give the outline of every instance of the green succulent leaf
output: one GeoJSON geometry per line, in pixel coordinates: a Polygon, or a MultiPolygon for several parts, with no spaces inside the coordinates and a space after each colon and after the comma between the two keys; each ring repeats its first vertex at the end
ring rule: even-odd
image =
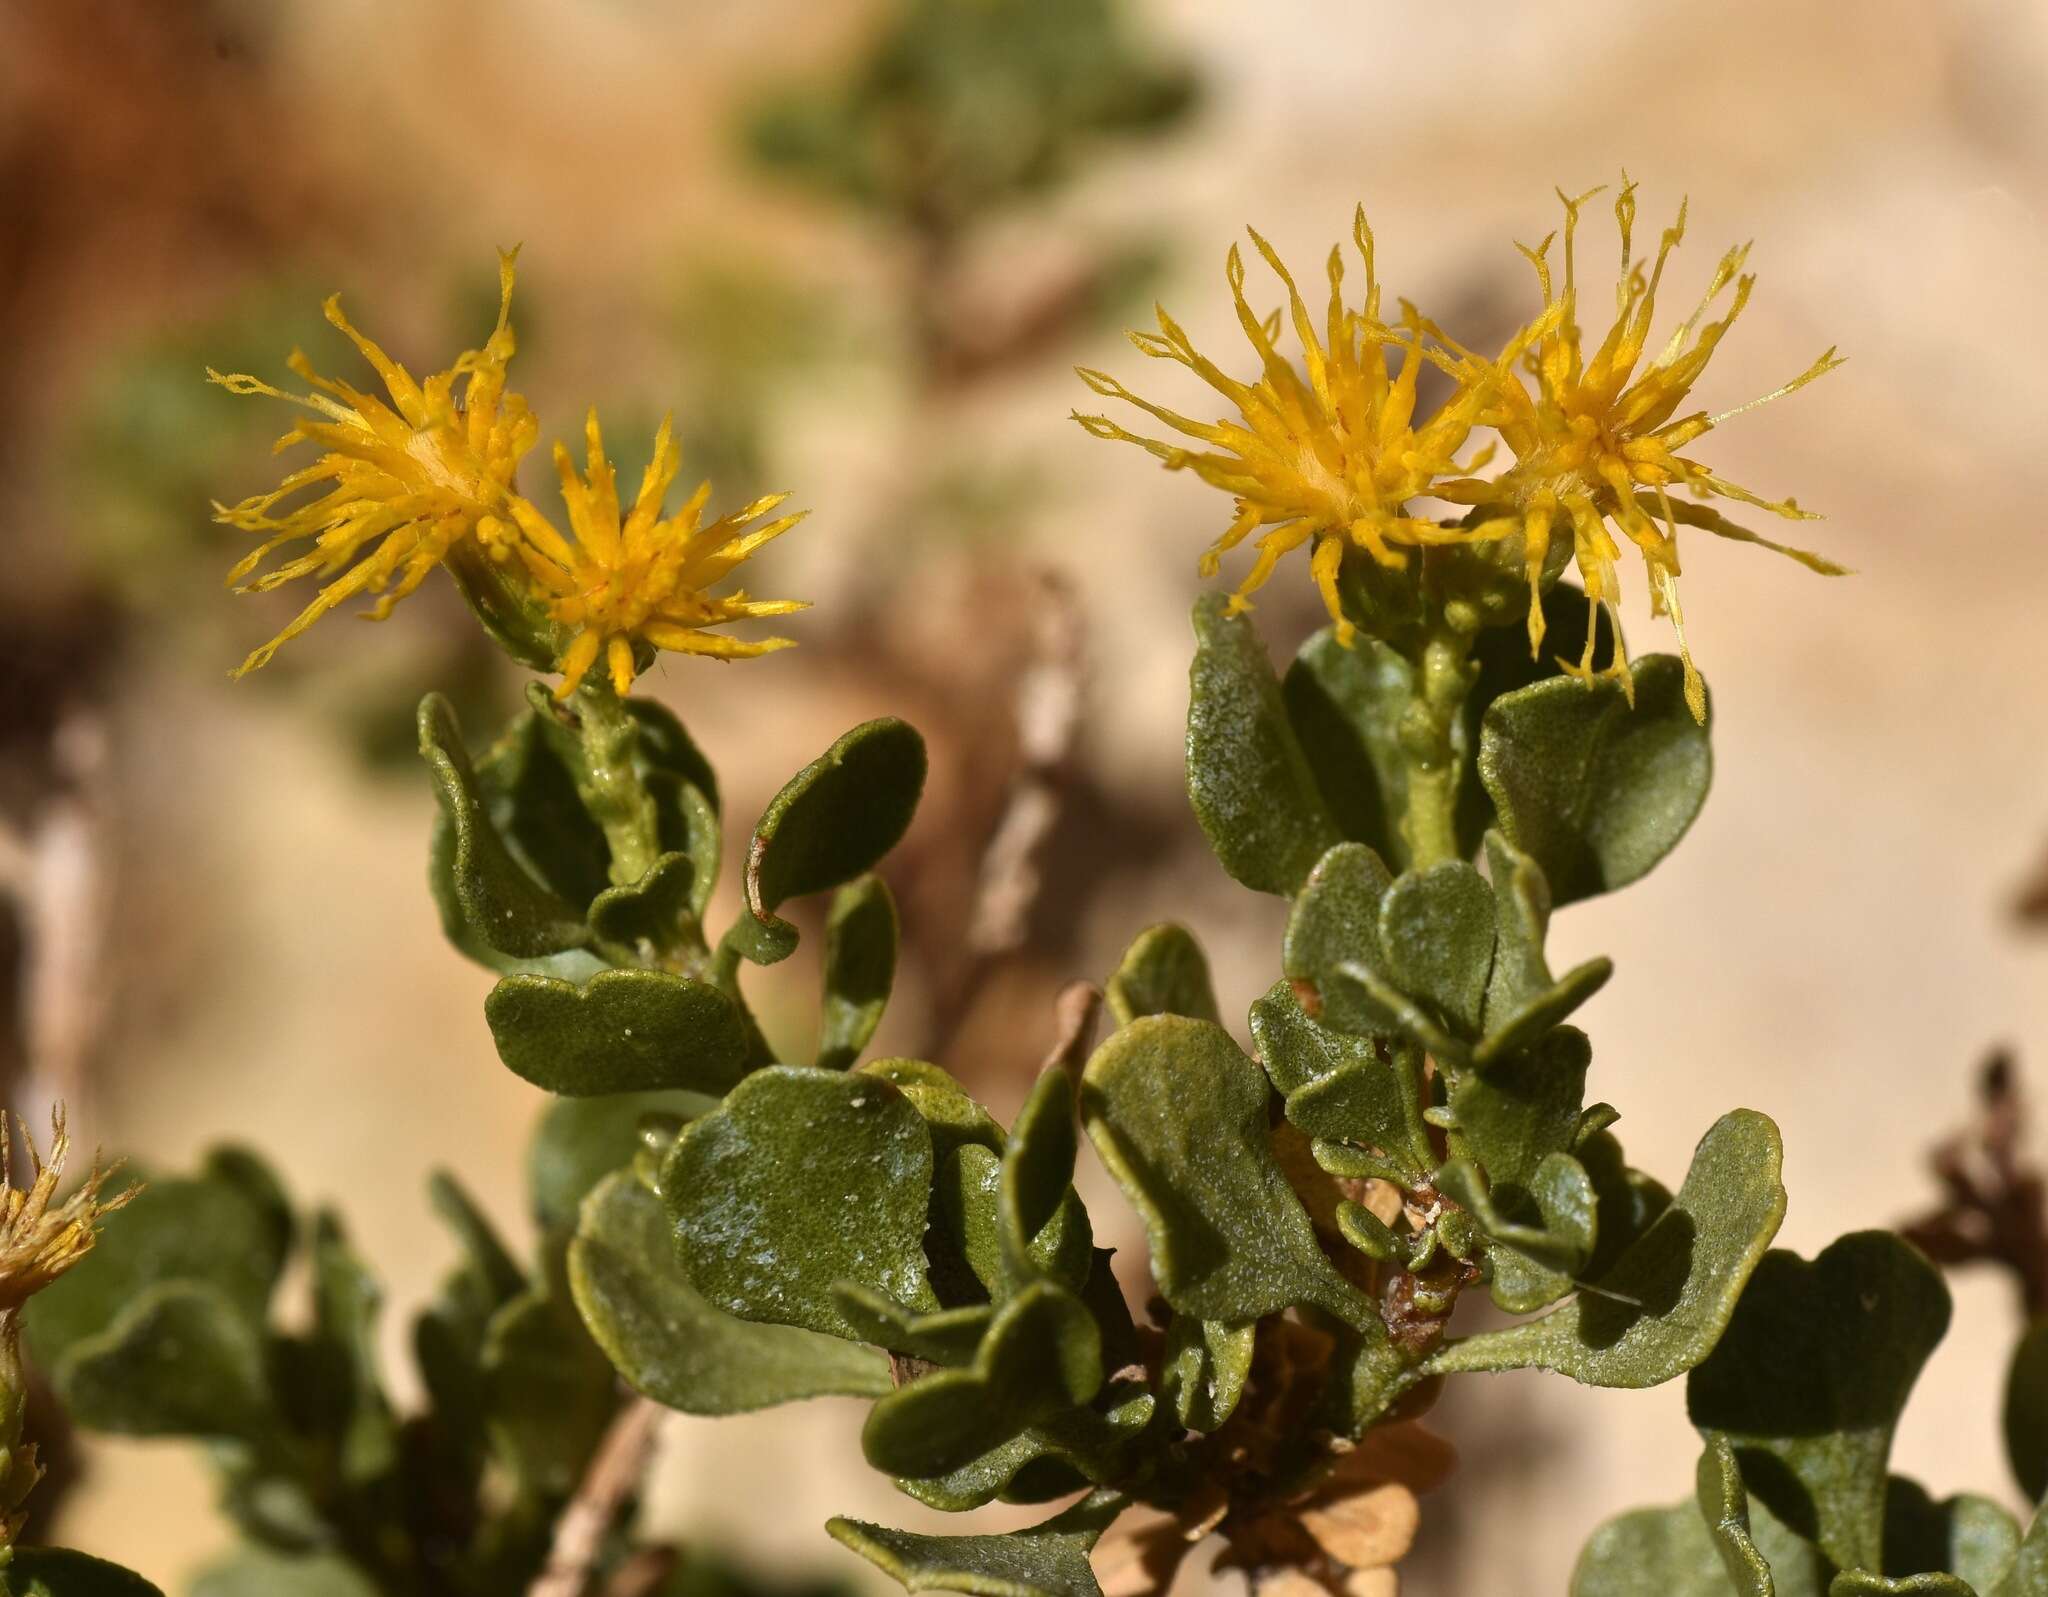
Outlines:
{"type": "Polygon", "coordinates": [[[1758,1265],[1714,1354],[1694,1371],[1688,1384],[1688,1408],[1695,1426],[1729,1437],[1752,1493],[1786,1521],[1810,1532],[1837,1567],[1883,1570],[1887,1460],[1897,1419],[1926,1358],[1947,1328],[1951,1301],[1937,1271],[1906,1243],[1888,1232],[1862,1232],[1839,1238],[1810,1263],[1787,1251],[1773,1251],[1758,1265]]]}
{"type": "Polygon", "coordinates": [[[1114,1020],[1120,1026],[1147,1014],[1176,1014],[1220,1023],[1221,1016],[1214,995],[1208,963],[1197,941],[1187,929],[1171,922],[1148,927],[1132,944],[1104,990],[1114,1020]]]}
{"type": "Polygon", "coordinates": [[[998,1211],[1000,1244],[1006,1277],[1017,1286],[1037,1278],[1043,1265],[1032,1253],[1033,1244],[1067,1209],[1065,1230],[1073,1235],[1060,1243],[1060,1255],[1079,1271],[1072,1285],[1085,1278],[1092,1260],[1092,1234],[1071,1185],[1077,1149],[1073,1080],[1067,1070],[1056,1064],[1044,1069],[1011,1129],[999,1174],[998,1211]]]}
{"type": "Polygon", "coordinates": [[[1569,1293],[1595,1247],[1597,1218],[1596,1195],[1586,1170],[1569,1155],[1558,1151],[1545,1158],[1524,1186],[1488,1189],[1479,1170],[1468,1161],[1456,1160],[1438,1172],[1437,1185],[1472,1215],[1496,1246],[1488,1252],[1492,1271],[1491,1293],[1497,1305],[1509,1313],[1530,1313],[1569,1293]]]}
{"type": "Polygon", "coordinates": [[[1755,1503],[1747,1506],[1745,1530],[1725,1521],[1710,1522],[1700,1501],[1689,1500],[1667,1508],[1647,1508],[1624,1514],[1601,1527],[1584,1547],[1571,1578],[1570,1597],[1787,1597],[1826,1597],[1830,1572],[1817,1550],[1755,1503]],[[1764,1567],[1762,1581],[1742,1551],[1735,1555],[1747,1565],[1741,1578],[1731,1574],[1729,1551],[1746,1541],[1764,1567]]]}
{"type": "Polygon", "coordinates": [[[1700,1512],[1714,1542],[1731,1585],[1743,1597],[1776,1597],[1770,1561],[1757,1544],[1751,1521],[1747,1491],[1734,1450],[1724,1437],[1710,1435],[1696,1470],[1695,1498],[1700,1512]]]}
{"type": "Polygon", "coordinates": [[[171,1280],[147,1288],[97,1334],[75,1342],[50,1374],[70,1414],[90,1428],[126,1435],[203,1437],[255,1442],[274,1433],[280,1422],[269,1387],[262,1333],[220,1289],[197,1280],[171,1280]]]}
{"type": "Polygon", "coordinates": [[[188,1284],[210,1290],[253,1332],[265,1325],[269,1303],[292,1241],[293,1220],[274,1177],[259,1160],[241,1149],[225,1148],[211,1152],[195,1177],[149,1180],[127,1206],[106,1219],[93,1250],[79,1264],[37,1295],[23,1314],[28,1347],[39,1365],[55,1373],[74,1347],[101,1334],[152,1287],[188,1284]]]}
{"type": "Polygon", "coordinates": [[[1224,1324],[1176,1314],[1169,1327],[1161,1377],[1161,1393],[1185,1428],[1206,1433],[1215,1431],[1230,1417],[1241,1397],[1251,1369],[1257,1323],[1224,1324]]]}
{"type": "Polygon", "coordinates": [[[870,1348],[812,1331],[740,1320],[713,1307],[691,1284],[676,1259],[673,1233],[663,1203],[627,1170],[602,1179],[585,1203],[568,1258],[569,1282],[587,1330],[623,1378],[635,1389],[668,1407],[699,1415],[745,1412],[819,1395],[839,1394],[878,1397],[891,1390],[888,1360],[870,1348]]]}
{"type": "Polygon", "coordinates": [[[888,1474],[910,1477],[939,1476],[964,1466],[1036,1424],[1093,1400],[1103,1380],[1101,1339],[1093,1318],[1077,1297],[1054,1283],[1037,1281],[998,1307],[970,1366],[928,1373],[878,1400],[863,1429],[863,1448],[870,1464],[888,1474]]]}
{"type": "Polygon", "coordinates": [[[1069,1410],[1028,1429],[959,1468],[939,1476],[897,1478],[898,1487],[917,1500],[945,1512],[964,1512],[1001,1497],[1008,1502],[1042,1502],[1121,1477],[1133,1446],[1139,1442],[1156,1412],[1156,1399],[1140,1380],[1127,1380],[1107,1384],[1095,1407],[1069,1410]]]}
{"type": "Polygon", "coordinates": [[[926,1278],[923,1238],[933,1171],[933,1145],[924,1120],[902,1091],[876,1075],[779,1066],[755,1072],[736,1087],[719,1110],[687,1125],[663,1166],[660,1185],[675,1224],[680,1258],[693,1284],[715,1307],[744,1319],[787,1324],[840,1336],[857,1336],[832,1297],[834,1283],[852,1280],[926,1311],[940,1307],[926,1278]]]}
{"type": "Polygon", "coordinates": [[[784,902],[843,885],[870,870],[905,835],[921,795],[928,765],[923,739],[907,722],[885,717],[855,727],[784,785],[757,822],[747,855],[746,910],[731,935],[745,957],[764,964],[786,956],[795,944],[795,931],[774,914],[784,902]]]}
{"type": "Polygon", "coordinates": [[[738,1082],[747,1070],[750,1043],[742,1015],[732,1000],[711,984],[656,970],[601,970],[582,986],[539,974],[504,977],[486,998],[485,1013],[502,1061],[518,1076],[565,1097],[676,1089],[718,1096],[738,1082]]]}
{"type": "Polygon", "coordinates": [[[931,1590],[969,1593],[974,1597],[1102,1597],[1087,1555],[1127,1504],[1125,1497],[1114,1491],[1098,1490],[1052,1519],[1034,1527],[1005,1535],[935,1536],[898,1531],[844,1518],[833,1518],[826,1528],[837,1541],[864,1557],[911,1592],[931,1590]]]}
{"type": "Polygon", "coordinates": [[[861,1339],[876,1347],[941,1366],[965,1366],[973,1363],[994,1318],[995,1308],[991,1303],[974,1303],[927,1313],[913,1311],[886,1295],[849,1281],[834,1286],[834,1297],[849,1324],[859,1332],[861,1339]]]}
{"type": "MultiPolygon", "coordinates": [[[[9,1597],[165,1597],[159,1588],[148,1580],[127,1569],[80,1552],[55,1548],[15,1548],[0,1575],[0,1589],[9,1597]]],[[[277,1597],[296,1597],[290,1592],[280,1591],[277,1597]]]]}
{"type": "Polygon", "coordinates": [[[1398,737],[1402,718],[1415,694],[1414,669],[1407,659],[1379,640],[1360,636],[1349,649],[1338,644],[1332,628],[1324,627],[1305,643],[1283,679],[1282,696],[1287,716],[1328,811],[1344,838],[1367,845],[1399,869],[1408,863],[1408,848],[1399,828],[1406,806],[1408,759],[1398,737]]]}
{"type": "Polygon", "coordinates": [[[591,902],[586,916],[591,929],[603,942],[660,953],[683,947],[700,935],[698,924],[697,862],[684,852],[661,853],[636,883],[604,889],[591,902]]]}
{"type": "Polygon", "coordinates": [[[1572,1150],[1593,1181],[1598,1203],[1597,1240],[1594,1255],[1586,1268],[1586,1279],[1597,1281],[1604,1277],[1624,1251],[1649,1227],[1671,1202],[1671,1193],[1654,1178],[1627,1165],[1620,1142],[1603,1127],[1590,1132],[1582,1131],[1572,1150]]]}
{"type": "Polygon", "coordinates": [[[1269,1090],[1264,1074],[1218,1025],[1185,1017],[1144,1016],[1110,1036],[1086,1066],[1081,1096],[1082,1118],[1101,1158],[1145,1220],[1159,1289],[1176,1312],[1228,1323],[1252,1321],[1295,1305],[1318,1307],[1356,1325],[1379,1321],[1376,1307],[1336,1272],[1316,1242],[1311,1222],[1270,1149],[1267,1133],[1269,1090]]]}
{"type": "MultiPolygon", "coordinates": [[[[1421,1084],[1417,1054],[1404,1040],[1376,1048],[1371,1040],[1323,1033],[1356,1049],[1352,1060],[1287,1094],[1285,1104],[1287,1120],[1317,1141],[1320,1158],[1335,1144],[1376,1150],[1407,1187],[1419,1186],[1434,1158],[1426,1124],[1421,1119],[1421,1084]]],[[[1297,1035],[1316,1024],[1303,1018],[1292,1032],[1297,1035]]]]}
{"type": "Polygon", "coordinates": [[[450,942],[483,964],[502,970],[584,948],[593,937],[580,908],[534,876],[513,857],[493,817],[488,793],[467,753],[453,707],[438,693],[423,698],[418,715],[420,751],[429,768],[444,822],[437,832],[430,877],[450,942]]]}
{"type": "Polygon", "coordinates": [[[1684,699],[1684,672],[1678,659],[1654,655],[1634,664],[1635,703],[1632,709],[1619,683],[1554,677],[1500,697],[1485,712],[1478,767],[1508,840],[1539,863],[1558,904],[1616,889],[1643,876],[1681,839],[1704,803],[1712,773],[1709,730],[1694,721],[1684,699]]]}
{"type": "Polygon", "coordinates": [[[2048,1498],[2048,1316],[2033,1322],[2017,1344],[2008,1372],[2003,1403],[2003,1426],[2008,1454],[2014,1474],[2028,1499],[2038,1503],[2048,1498]]]}
{"type": "Polygon", "coordinates": [[[1193,810],[1219,861],[1233,878],[1253,890],[1291,896],[1298,891],[1322,855],[1342,839],[1288,718],[1265,648],[1248,618],[1228,616],[1226,596],[1207,593],[1196,604],[1193,615],[1197,644],[1191,668],[1187,739],[1187,784],[1193,810]]]}
{"type": "Polygon", "coordinates": [[[1420,1366],[1426,1374],[1546,1367],[1589,1385],[1634,1388],[1658,1384],[1692,1368],[1712,1350],[1735,1308],[1737,1298],[1782,1220],[1786,1196],[1780,1180],[1783,1145],[1771,1120],[1752,1111],[1735,1110],[1715,1123],[1700,1143],[1685,1181],[1669,1207],[1631,1245],[1597,1284],[1537,1320],[1448,1342],[1420,1366]]]}
{"type": "Polygon", "coordinates": [[[399,1444],[398,1423],[382,1383],[377,1340],[377,1320],[382,1294],[377,1282],[349,1244],[337,1217],[328,1212],[315,1216],[309,1245],[314,1305],[312,1342],[330,1413],[323,1416],[338,1434],[337,1453],[341,1478],[356,1489],[388,1477],[398,1466],[399,1444]]]}
{"type": "Polygon", "coordinates": [[[1393,986],[1410,997],[1428,1004],[1461,1036],[1478,1037],[1493,958],[1496,927],[1494,893],[1475,868],[1461,860],[1442,862],[1423,871],[1405,873],[1393,881],[1380,905],[1379,940],[1384,971],[1393,986]]]}
{"type": "Polygon", "coordinates": [[[534,1285],[495,1314],[487,1327],[480,1362],[483,1414],[496,1451],[525,1490],[543,1497],[566,1498],[578,1484],[615,1410],[616,1386],[612,1365],[586,1331],[565,1291],[548,1282],[534,1285]]]}
{"type": "Polygon", "coordinates": [[[1477,1160],[1494,1186],[1526,1187],[1545,1158],[1570,1150],[1576,1144],[1591,1049],[1587,1036],[1573,1028],[1559,1027],[1518,1053],[1497,1061],[1488,1069],[1461,1072],[1454,1077],[1447,1099],[1454,1126],[1453,1149],[1477,1160]]]}
{"type": "Polygon", "coordinates": [[[2003,1576],[1990,1587],[1988,1597],[2048,1597],[2048,1505],[2036,1510],[2022,1539],[2013,1563],[2003,1576]]]}
{"type": "Polygon", "coordinates": [[[380,1590],[343,1557],[329,1553],[288,1554],[254,1546],[239,1547],[225,1562],[208,1568],[193,1584],[190,1597],[381,1597],[380,1590]]]}
{"type": "Polygon", "coordinates": [[[2013,1565],[2021,1546],[2020,1529],[2011,1514],[1990,1499],[1963,1493],[1941,1501],[1933,1500],[1918,1483],[1895,1475],[1887,1484],[1884,1506],[1883,1569],[1893,1584],[1852,1588],[1873,1593],[1884,1591],[1966,1593],[1971,1597],[1989,1592],[2013,1565]],[[1947,1586],[1925,1583],[1937,1578],[1953,1582],[1947,1586]]]}
{"type": "Polygon", "coordinates": [[[876,1031],[890,997],[897,963],[899,929],[896,905],[884,881],[869,874],[841,888],[835,896],[827,921],[823,1006],[817,1064],[822,1068],[843,1070],[853,1065],[876,1031]]]}
{"type": "Polygon", "coordinates": [[[1374,1035],[1395,1029],[1392,1017],[1354,982],[1338,978],[1343,966],[1355,962],[1380,971],[1385,966],[1380,940],[1380,910],[1394,881],[1380,857],[1362,843],[1343,843],[1320,856],[1292,905],[1283,942],[1282,969],[1305,1003],[1311,994],[1310,1017],[1339,1032],[1374,1035]]]}
{"type": "Polygon", "coordinates": [[[559,1098],[549,1101],[527,1149],[528,1190],[534,1214],[543,1232],[559,1233],[575,1229],[583,1200],[604,1177],[653,1151],[643,1134],[643,1126],[665,1127],[670,1135],[657,1137],[654,1146],[664,1150],[675,1128],[716,1108],[718,1100],[699,1093],[677,1092],[616,1093],[594,1098],[559,1098]]]}

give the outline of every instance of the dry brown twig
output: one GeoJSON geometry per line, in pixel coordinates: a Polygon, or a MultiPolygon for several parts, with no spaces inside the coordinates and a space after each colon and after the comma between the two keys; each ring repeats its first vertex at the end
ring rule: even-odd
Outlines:
{"type": "Polygon", "coordinates": [[[2012,1055],[2002,1048],[1991,1055],[1978,1075],[1974,1122],[1936,1147],[1929,1161],[1947,1196],[1942,1206],[1901,1227],[1903,1235],[1938,1265],[1949,1266],[1978,1262],[1998,1263],[2014,1272],[2029,1319],[2048,1313],[2048,1190],[2038,1169],[2021,1161],[2020,1146],[2025,1126],[2025,1108],[2012,1055]]]}
{"type": "Polygon", "coordinates": [[[558,1519],[546,1564],[528,1589],[527,1597],[583,1597],[593,1576],[607,1534],[639,1490],[651,1454],[654,1434],[664,1411],[652,1400],[636,1395],[618,1412],[596,1450],[577,1490],[558,1519]]]}

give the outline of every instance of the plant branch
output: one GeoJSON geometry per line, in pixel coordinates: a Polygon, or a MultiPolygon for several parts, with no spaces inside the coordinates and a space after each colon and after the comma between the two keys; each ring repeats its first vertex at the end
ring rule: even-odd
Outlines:
{"type": "Polygon", "coordinates": [[[606,1536],[637,1493],[651,1455],[654,1433],[664,1411],[651,1400],[636,1394],[616,1415],[592,1458],[580,1485],[557,1521],[547,1561],[526,1597],[584,1597],[597,1565],[606,1536]]]}

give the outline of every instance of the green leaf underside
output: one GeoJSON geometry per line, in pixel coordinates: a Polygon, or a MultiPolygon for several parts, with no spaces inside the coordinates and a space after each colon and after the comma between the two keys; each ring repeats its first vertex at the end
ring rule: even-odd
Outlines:
{"type": "Polygon", "coordinates": [[[1116,1024],[1125,1025],[1146,1014],[1177,1014],[1220,1023],[1221,1016],[1214,995],[1208,963],[1199,944],[1186,928],[1170,922],[1148,928],[1132,943],[1104,992],[1116,1024]]]}
{"type": "Polygon", "coordinates": [[[1289,721],[1264,646],[1247,617],[1228,617],[1226,596],[1210,593],[1198,601],[1193,614],[1197,645],[1191,669],[1187,738],[1187,788],[1196,817],[1224,869],[1244,886],[1260,891],[1292,896],[1325,851],[1341,839],[1289,721]]]}
{"type": "Polygon", "coordinates": [[[661,1180],[686,1275],[711,1304],[742,1319],[770,1321],[843,1336],[855,1336],[832,1296],[834,1283],[853,1280],[922,1310],[940,1306],[926,1280],[922,1243],[933,1170],[932,1141],[924,1121],[900,1089],[876,1076],[780,1065],[756,1072],[734,1089],[721,1109],[686,1126],[665,1164],[661,1180]]]}
{"type": "Polygon", "coordinates": [[[626,1170],[602,1180],[585,1202],[569,1255],[570,1284],[585,1324],[621,1375],[637,1390],[671,1408],[698,1414],[736,1414],[818,1395],[839,1394],[879,1397],[891,1390],[888,1359],[871,1348],[813,1331],[741,1320],[713,1308],[690,1283],[675,1258],[673,1236],[663,1203],[626,1170]]]}
{"type": "Polygon", "coordinates": [[[1614,889],[1640,878],[1680,840],[1703,804],[1712,773],[1709,729],[1694,722],[1683,696],[1683,667],[1676,658],[1659,655],[1634,663],[1635,702],[1632,709],[1618,683],[1555,677],[1505,695],[1488,707],[1482,726],[1478,769],[1507,839],[1538,862],[1559,905],[1614,889]]]}
{"type": "Polygon", "coordinates": [[[730,998],[710,984],[656,970],[622,969],[599,972],[582,986],[535,974],[504,977],[487,997],[484,1011],[502,1060],[516,1075],[565,1097],[676,1089],[718,1096],[736,1083],[747,1070],[749,1041],[741,1014],[730,998]]]}
{"type": "Polygon", "coordinates": [[[963,1592],[978,1597],[1102,1597],[1087,1555],[1125,1505],[1125,1498],[1112,1491],[1097,1491],[1047,1522],[1006,1536],[929,1536],[894,1530],[844,1518],[834,1518],[827,1525],[828,1533],[913,1592],[929,1590],[963,1592]]]}
{"type": "Polygon", "coordinates": [[[898,954],[899,928],[896,907],[886,884],[875,876],[865,876],[838,890],[827,920],[824,990],[817,1063],[821,1068],[846,1069],[855,1062],[877,1029],[891,994],[898,954]]]}
{"type": "Polygon", "coordinates": [[[2014,1474],[2029,1501],[2039,1502],[2048,1497],[2048,1316],[2033,1322],[2016,1347],[2007,1375],[2002,1416],[2008,1454],[2014,1474]]]}
{"type": "Polygon", "coordinates": [[[1741,1290],[1782,1220],[1786,1198],[1779,1177],[1783,1148],[1775,1125],[1759,1113],[1738,1109],[1720,1119],[1703,1137],[1679,1194],[1596,1285],[1537,1320],[1447,1343],[1420,1366],[1428,1374],[1547,1367],[1590,1385],[1633,1388],[1654,1385],[1688,1371],[1709,1353],[1727,1323],[1741,1290]]]}
{"type": "Polygon", "coordinates": [[[1109,1037],[1086,1066],[1081,1097],[1083,1119],[1101,1157],[1146,1222],[1159,1290],[1178,1313],[1236,1324],[1299,1305],[1321,1308],[1355,1325],[1379,1322],[1376,1308],[1332,1267],[1315,1240],[1311,1222],[1270,1150],[1266,1121],[1269,1090],[1263,1073],[1217,1025],[1181,1016],[1143,1017],[1109,1037]]]}
{"type": "Polygon", "coordinates": [[[1951,1303],[1937,1271],[1906,1243],[1888,1232],[1861,1232],[1838,1239],[1810,1263],[1787,1251],[1772,1251],[1760,1262],[1713,1355],[1692,1374],[1687,1406],[1695,1426],[1729,1437],[1753,1496],[1767,1503],[1780,1518],[1811,1535],[1840,1568],[1882,1569],[1888,1456],[1896,1423],[1924,1361],[1947,1329],[1951,1303]]]}

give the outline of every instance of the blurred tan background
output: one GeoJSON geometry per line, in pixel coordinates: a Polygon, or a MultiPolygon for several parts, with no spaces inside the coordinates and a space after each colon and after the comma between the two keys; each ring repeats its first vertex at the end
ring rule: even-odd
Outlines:
{"type": "MultiPolygon", "coordinates": [[[[1827,582],[1758,550],[1691,545],[1689,636],[1716,693],[1718,786],[1691,838],[1646,884],[1560,917],[1561,960],[1612,952],[1620,972],[1583,1018],[1633,1159],[1675,1179],[1711,1118],[1741,1102],[1785,1128],[1790,1247],[1902,1218],[1931,1199],[1924,1149],[1963,1116],[1971,1067],[2001,1039],[2048,1085],[2048,950],[2010,912],[2048,840],[2048,550],[2037,508],[2048,391],[2048,10],[2022,0],[1431,5],[1394,0],[1133,0],[1132,38],[1200,81],[1198,110],[1160,137],[1097,141],[1071,180],[969,229],[939,266],[902,228],[761,173],[735,130],[762,96],[844,69],[890,0],[354,0],[321,6],[202,0],[0,0],[0,809],[16,908],[0,944],[18,979],[6,1044],[22,1101],[63,1090],[82,1138],[166,1167],[228,1137],[270,1150],[302,1198],[336,1202],[386,1277],[394,1381],[410,1311],[449,1260],[425,1221],[424,1175],[444,1163],[522,1233],[521,1149],[540,1097],[497,1064],[479,1010],[489,979],[443,946],[421,879],[431,795],[409,760],[411,699],[449,685],[479,714],[510,699],[444,590],[375,632],[335,619],[240,686],[226,672],[287,613],[219,589],[240,546],[205,513],[269,483],[263,449],[288,418],[200,384],[205,363],[277,378],[292,341],[355,378],[316,306],[328,291],[417,371],[482,338],[497,245],[521,242],[516,379],[558,437],[598,399],[627,475],[670,405],[723,506],[784,486],[816,511],[749,586],[818,600],[799,649],[735,672],[671,662],[647,679],[720,762],[737,829],[795,767],[859,717],[902,712],[933,738],[933,789],[899,866],[913,951],[884,1043],[943,1052],[1003,1112],[1016,1104],[1047,1037],[1056,982],[1105,975],[1131,933],[1173,915],[1205,937],[1231,1015],[1271,980],[1280,910],[1234,888],[1208,860],[1178,787],[1194,558],[1226,517],[1218,495],[1076,430],[1074,361],[1134,368],[1114,329],[1157,291],[1226,367],[1245,365],[1222,286],[1222,251],[1250,220],[1306,275],[1366,201],[1387,285],[1486,343],[1534,298],[1511,243],[1555,226],[1553,187],[1640,178],[1644,237],[1692,197],[1672,302],[1687,305],[1726,243],[1754,237],[1759,290],[1701,387],[1710,408],[1747,400],[1839,343],[1847,368],[1719,434],[1701,452],[1730,477],[1826,513],[1811,540],[1859,573],[1827,582]],[[980,856],[1019,761],[1013,682],[1034,653],[1039,570],[1065,579],[1084,643],[1083,711],[1025,947],[964,971],[956,954],[980,856]]],[[[1580,1541],[1607,1514],[1687,1490],[1694,1457],[1680,1386],[1629,1395],[1510,1376],[1467,1379],[1437,1413],[1466,1456],[1459,1482],[1430,1500],[1408,1590],[1426,1597],[1560,1591],[1580,1541]]],[[[817,1529],[829,1512],[918,1521],[858,1460],[858,1407],[823,1403],[738,1421],[671,1423],[648,1513],[771,1566],[863,1576],[817,1529]]],[[[2015,1323],[2004,1280],[1963,1275],[1955,1330],[1923,1380],[1895,1459],[1936,1491],[2011,1492],[1996,1437],[1996,1389],[2015,1323]]],[[[173,1586],[223,1541],[199,1459],[183,1446],[93,1443],[63,1534],[173,1586]]],[[[1307,582],[1277,581],[1260,619],[1278,657],[1318,622],[1307,582]]],[[[755,981],[799,1017],[811,972],[802,958],[755,981]]],[[[1612,268],[1612,224],[1593,207],[1580,251],[1589,280],[1612,268]]],[[[1633,644],[1662,648],[1635,589],[1633,644]]]]}

